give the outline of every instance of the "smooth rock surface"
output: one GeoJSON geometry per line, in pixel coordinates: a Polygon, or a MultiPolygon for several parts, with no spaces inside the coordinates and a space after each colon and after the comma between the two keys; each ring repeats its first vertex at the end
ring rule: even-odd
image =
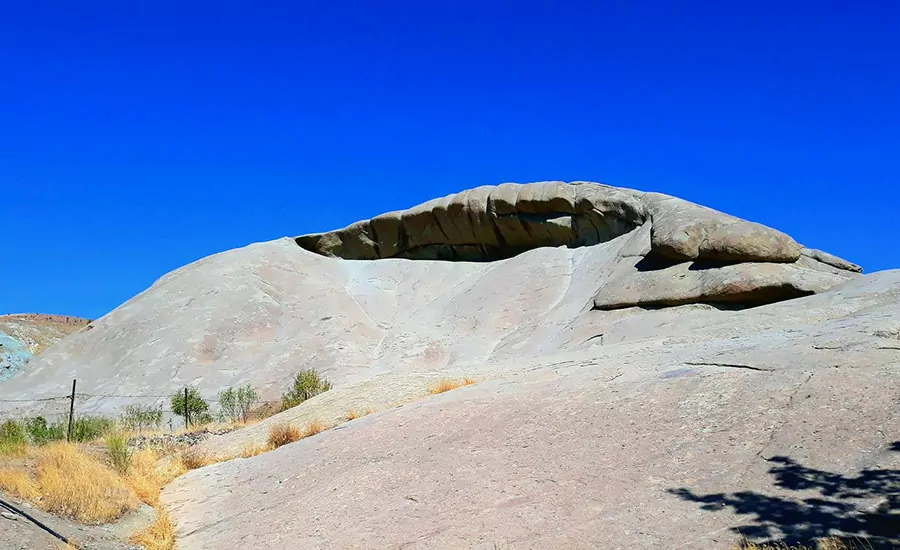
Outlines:
{"type": "MultiPolygon", "coordinates": [[[[251,542],[263,548],[664,548],[697,547],[728,550],[744,535],[826,534],[830,526],[855,524],[843,515],[852,518],[889,497],[891,480],[900,479],[900,336],[900,271],[860,277],[822,294],[742,311],[725,311],[694,305],[651,311],[590,312],[568,333],[575,350],[531,359],[515,359],[471,366],[464,372],[481,380],[476,385],[409,402],[251,459],[236,459],[189,473],[165,489],[164,500],[179,524],[179,546],[186,549],[214,548],[251,542]],[[839,488],[852,489],[859,498],[838,497],[839,488]],[[809,480],[800,486],[789,482],[800,474],[809,480]]],[[[330,391],[248,430],[238,430],[204,444],[207,450],[223,452],[263,442],[268,426],[344,412],[403,384],[399,376],[384,383],[330,391]]],[[[865,534],[876,545],[900,536],[900,527],[886,510],[876,516],[865,534]]]]}
{"type": "MultiPolygon", "coordinates": [[[[861,276],[857,265],[801,245],[779,231],[663,195],[587,183],[544,182],[480,187],[326,233],[261,243],[212,256],[168,274],[144,292],[56,345],[0,386],[0,409],[5,415],[64,414],[67,400],[31,401],[67,395],[72,378],[78,378],[77,411],[115,414],[131,403],[167,404],[171,393],[193,384],[209,399],[228,386],[254,384],[264,399],[277,401],[297,371],[314,367],[332,381],[335,388],[260,423],[203,440],[200,450],[228,461],[191,472],[169,486],[162,497],[178,526],[178,548],[606,548],[731,548],[740,533],[757,537],[824,535],[837,526],[848,528],[886,497],[859,486],[900,476],[900,271],[861,276]],[[334,429],[250,459],[233,458],[267,442],[270,427],[284,422],[301,426],[314,420],[334,429]],[[441,379],[469,377],[478,383],[434,397],[428,386],[441,379]],[[835,491],[834,483],[857,489],[851,496],[835,491]]],[[[864,535],[877,542],[895,537],[888,527],[868,526],[864,535]]]]}
{"type": "MultiPolygon", "coordinates": [[[[256,244],[206,258],[166,275],[144,292],[61,343],[0,386],[0,392],[38,398],[65,396],[74,377],[86,395],[128,396],[120,398],[83,398],[83,411],[116,411],[147,393],[146,404],[167,402],[164,396],[186,385],[197,385],[210,398],[227,386],[250,383],[260,388],[265,399],[277,400],[297,369],[317,368],[338,384],[363,380],[385,372],[426,373],[507,356],[536,357],[557,350],[561,339],[589,309],[727,302],[730,307],[748,307],[820,292],[859,275],[857,266],[821,252],[803,248],[783,233],[676,198],[586,182],[547,182],[479,187],[404,211],[385,214],[334,232],[256,244]]],[[[46,403],[47,414],[64,414],[62,401],[46,403]]]]}

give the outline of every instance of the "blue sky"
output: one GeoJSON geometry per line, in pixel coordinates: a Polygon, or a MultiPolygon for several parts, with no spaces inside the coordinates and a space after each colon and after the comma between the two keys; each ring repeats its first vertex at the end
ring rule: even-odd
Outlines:
{"type": "Polygon", "coordinates": [[[896,2],[530,2],[526,1],[416,2],[86,2],[6,2],[0,24],[0,201],[3,217],[0,313],[33,311],[98,317],[145,288],[168,271],[212,253],[258,241],[328,229],[473,186],[511,181],[584,179],[673,194],[784,230],[805,244],[844,256],[871,271],[900,267],[898,216],[900,165],[900,5],[896,2]]]}

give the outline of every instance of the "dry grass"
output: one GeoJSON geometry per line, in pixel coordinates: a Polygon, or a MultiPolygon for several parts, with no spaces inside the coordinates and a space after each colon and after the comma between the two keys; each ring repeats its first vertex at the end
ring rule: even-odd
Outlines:
{"type": "Polygon", "coordinates": [[[373,413],[375,411],[371,408],[368,408],[361,412],[354,409],[350,409],[345,416],[345,421],[351,421],[373,413]]]}
{"type": "Polygon", "coordinates": [[[2,469],[0,472],[0,488],[10,494],[20,498],[33,501],[40,497],[38,486],[24,470],[14,469],[2,469]]]}
{"type": "Polygon", "coordinates": [[[272,449],[297,441],[304,437],[303,432],[298,428],[287,423],[279,423],[271,427],[269,431],[268,441],[269,445],[272,449]]]}
{"type": "Polygon", "coordinates": [[[181,452],[179,456],[181,463],[186,471],[196,469],[215,463],[217,461],[195,448],[188,448],[181,452]]]}
{"type": "Polygon", "coordinates": [[[208,458],[196,451],[189,449],[177,455],[160,457],[158,451],[147,449],[132,454],[127,472],[117,471],[103,463],[105,453],[78,444],[54,443],[43,447],[26,449],[27,460],[16,466],[0,469],[0,489],[18,497],[32,502],[45,511],[70,518],[86,524],[99,524],[114,521],[143,502],[157,509],[157,519],[148,528],[132,537],[131,542],[150,550],[173,550],[175,545],[175,532],[173,522],[160,504],[160,494],[164,486],[187,470],[211,463],[208,458]]]}
{"type": "Polygon", "coordinates": [[[315,420],[309,422],[302,430],[286,422],[274,425],[270,428],[268,440],[268,449],[262,450],[272,450],[278,447],[321,433],[329,428],[321,421],[315,420]]]}
{"type": "Polygon", "coordinates": [[[264,453],[269,451],[273,449],[272,444],[253,445],[251,444],[244,447],[239,455],[242,458],[250,458],[264,453]]]}
{"type": "Polygon", "coordinates": [[[442,379],[430,385],[428,391],[432,394],[439,394],[477,383],[474,379],[466,377],[462,379],[442,379]]]}
{"type": "Polygon", "coordinates": [[[303,437],[307,437],[315,435],[320,433],[328,429],[326,425],[320,421],[316,420],[308,423],[303,433],[303,437]]]}
{"type": "Polygon", "coordinates": [[[171,458],[161,460],[156,451],[148,449],[137,452],[132,456],[130,469],[124,480],[141,501],[153,507],[159,506],[159,499],[162,488],[173,480],[187,471],[182,461],[171,458]]]}
{"type": "Polygon", "coordinates": [[[148,550],[173,550],[175,547],[175,529],[174,524],[167,512],[160,507],[157,507],[157,520],[146,529],[137,533],[131,537],[130,542],[141,546],[148,550]]]}
{"type": "Polygon", "coordinates": [[[46,446],[38,451],[36,463],[36,485],[40,494],[39,506],[46,511],[71,518],[86,524],[98,524],[112,522],[140,504],[136,495],[116,472],[85,453],[75,444],[55,443],[46,446]]]}

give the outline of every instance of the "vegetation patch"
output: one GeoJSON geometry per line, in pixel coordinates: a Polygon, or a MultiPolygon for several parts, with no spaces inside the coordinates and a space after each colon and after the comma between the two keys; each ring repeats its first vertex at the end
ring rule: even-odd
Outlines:
{"type": "Polygon", "coordinates": [[[332,388],[331,382],[324,378],[314,369],[309,369],[299,372],[295,377],[291,389],[282,396],[282,410],[286,410],[295,406],[311,398],[332,388]]]}
{"type": "Polygon", "coordinates": [[[268,441],[269,445],[272,449],[300,440],[303,436],[302,430],[288,423],[281,423],[272,426],[269,431],[268,441]]]}
{"type": "Polygon", "coordinates": [[[36,484],[41,497],[37,505],[48,512],[74,519],[86,524],[99,524],[114,521],[127,512],[136,508],[139,502],[136,496],[117,473],[84,452],[76,444],[54,443],[41,448],[38,452],[36,463],[36,484]]]}
{"type": "Polygon", "coordinates": [[[21,424],[11,420],[6,420],[0,424],[0,455],[21,455],[25,450],[27,442],[25,435],[25,430],[21,424]]]}
{"type": "Polygon", "coordinates": [[[121,432],[114,432],[106,435],[105,440],[110,460],[114,468],[121,474],[127,474],[131,463],[132,453],[128,446],[129,439],[127,435],[121,432]]]}
{"type": "Polygon", "coordinates": [[[148,550],[173,550],[175,547],[175,526],[167,512],[160,507],[157,507],[157,520],[146,529],[137,533],[131,537],[130,542],[141,546],[148,550]]]}
{"type": "Polygon", "coordinates": [[[193,447],[191,447],[181,452],[179,456],[181,464],[182,464],[185,470],[194,470],[214,463],[216,461],[201,451],[193,447]]]}
{"type": "Polygon", "coordinates": [[[430,385],[428,391],[432,394],[439,394],[466,386],[477,383],[474,379],[466,377],[462,379],[442,379],[430,385]]]}
{"type": "Polygon", "coordinates": [[[16,497],[31,501],[38,499],[40,495],[37,485],[25,471],[20,469],[7,468],[5,469],[0,469],[0,489],[16,497]]]}
{"type": "Polygon", "coordinates": [[[148,430],[152,429],[159,430],[162,423],[163,413],[161,404],[157,406],[135,405],[130,405],[125,407],[124,411],[120,419],[122,426],[130,431],[139,433],[146,429],[148,430]]]}
{"type": "Polygon", "coordinates": [[[221,392],[218,397],[219,404],[221,411],[222,420],[234,423],[247,423],[251,416],[251,412],[256,404],[259,400],[259,396],[255,389],[249,385],[236,388],[229,388],[221,392]]]}
{"type": "Polygon", "coordinates": [[[198,425],[208,424],[212,422],[212,417],[209,412],[209,404],[201,395],[198,388],[194,387],[190,387],[180,390],[171,396],[171,404],[172,412],[179,416],[185,418],[185,422],[188,427],[198,425]]]}

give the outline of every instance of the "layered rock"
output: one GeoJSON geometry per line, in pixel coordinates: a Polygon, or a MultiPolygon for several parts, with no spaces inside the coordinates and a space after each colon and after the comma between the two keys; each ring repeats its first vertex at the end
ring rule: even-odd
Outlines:
{"type": "Polygon", "coordinates": [[[824,252],[807,249],[782,232],[667,195],[637,191],[588,182],[551,182],[480,187],[428,202],[405,211],[387,213],[333,232],[297,237],[299,246],[322,255],[354,260],[397,258],[439,260],[488,261],[508,258],[536,248],[565,246],[572,248],[594,245],[632,234],[639,249],[634,255],[648,258],[658,269],[653,273],[636,263],[634,272],[626,273],[601,288],[594,301],[598,309],[638,306],[674,305],[696,302],[740,302],[750,304],[767,303],[820,292],[862,271],[858,266],[824,252]]]}

